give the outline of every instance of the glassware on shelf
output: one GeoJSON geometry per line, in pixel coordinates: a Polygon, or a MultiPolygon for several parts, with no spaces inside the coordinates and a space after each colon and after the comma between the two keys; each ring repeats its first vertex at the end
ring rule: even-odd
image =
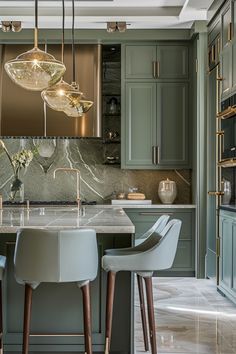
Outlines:
{"type": "Polygon", "coordinates": [[[111,114],[117,114],[118,112],[118,101],[116,97],[112,97],[108,102],[108,113],[111,114]]]}

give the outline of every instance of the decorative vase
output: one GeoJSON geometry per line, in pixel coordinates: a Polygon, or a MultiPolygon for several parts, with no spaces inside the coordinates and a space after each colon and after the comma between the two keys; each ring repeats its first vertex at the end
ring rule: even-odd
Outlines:
{"type": "Polygon", "coordinates": [[[10,200],[11,202],[22,203],[24,202],[24,185],[22,181],[20,180],[18,176],[14,176],[14,178],[10,186],[10,200]]]}
{"type": "Polygon", "coordinates": [[[177,195],[177,191],[176,184],[175,182],[168,179],[164,180],[159,183],[158,194],[160,199],[163,204],[172,204],[174,201],[177,195]]]}

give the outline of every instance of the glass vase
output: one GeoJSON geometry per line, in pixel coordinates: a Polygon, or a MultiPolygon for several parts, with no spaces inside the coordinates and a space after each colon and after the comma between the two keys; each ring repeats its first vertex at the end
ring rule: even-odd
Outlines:
{"type": "Polygon", "coordinates": [[[15,176],[10,186],[10,201],[12,202],[19,203],[23,203],[24,201],[24,183],[20,180],[18,176],[15,176]]]}

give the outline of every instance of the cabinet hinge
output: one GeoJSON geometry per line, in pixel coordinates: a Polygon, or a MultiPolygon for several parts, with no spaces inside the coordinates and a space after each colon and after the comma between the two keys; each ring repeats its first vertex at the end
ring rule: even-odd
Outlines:
{"type": "Polygon", "coordinates": [[[196,57],[195,62],[195,70],[197,74],[198,72],[198,60],[196,57]]]}

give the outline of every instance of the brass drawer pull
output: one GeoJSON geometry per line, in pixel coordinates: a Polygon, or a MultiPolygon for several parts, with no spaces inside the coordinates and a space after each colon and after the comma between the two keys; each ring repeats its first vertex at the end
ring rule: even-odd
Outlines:
{"type": "Polygon", "coordinates": [[[156,66],[156,62],[154,60],[152,63],[153,77],[154,78],[156,78],[156,71],[157,73],[156,68],[157,70],[156,66]]]}
{"type": "Polygon", "coordinates": [[[224,194],[224,192],[220,191],[208,191],[208,195],[213,196],[223,196],[224,194]]]}
{"type": "Polygon", "coordinates": [[[152,163],[155,165],[157,165],[157,155],[156,146],[152,146],[152,163]]]}

